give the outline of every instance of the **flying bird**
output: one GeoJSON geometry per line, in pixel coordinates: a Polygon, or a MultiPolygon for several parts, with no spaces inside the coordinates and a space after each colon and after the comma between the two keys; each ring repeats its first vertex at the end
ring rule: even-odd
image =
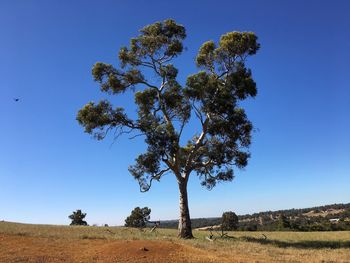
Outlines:
{"type": "Polygon", "coordinates": [[[19,101],[19,98],[14,98],[14,101],[17,102],[19,101]]]}

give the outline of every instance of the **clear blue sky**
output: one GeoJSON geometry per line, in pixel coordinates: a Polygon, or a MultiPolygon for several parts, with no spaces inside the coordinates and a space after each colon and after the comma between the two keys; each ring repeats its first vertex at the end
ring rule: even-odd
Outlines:
{"type": "MultiPolygon", "coordinates": [[[[137,34],[140,28],[155,21],[172,18],[186,27],[188,36],[184,43],[188,50],[175,62],[180,70],[180,81],[184,82],[187,75],[196,72],[194,58],[201,43],[211,39],[217,41],[222,34],[231,31],[255,31],[259,38],[262,50],[248,61],[258,86],[258,97],[245,103],[248,115],[258,130],[253,136],[250,164],[242,171],[236,171],[236,178],[232,183],[220,184],[210,192],[202,187],[194,174],[189,183],[189,200],[192,217],[219,217],[223,211],[232,210],[239,214],[288,208],[299,208],[334,203],[350,203],[350,82],[349,78],[350,34],[349,1],[148,1],[39,1],[1,0],[0,6],[0,220],[34,223],[69,224],[68,215],[75,209],[86,211],[88,224],[123,224],[125,218],[135,206],[151,206],[153,219],[178,219],[178,191],[174,176],[167,175],[147,193],[140,193],[137,182],[129,175],[127,168],[145,147],[141,138],[134,140],[122,137],[112,145],[112,140],[96,141],[84,132],[75,119],[77,111],[88,101],[105,98],[91,76],[92,65],[99,60],[117,65],[117,53],[120,47],[129,43],[129,39],[137,34]]],[[[114,104],[128,107],[133,101],[129,94],[121,98],[111,98],[114,104]]]]}

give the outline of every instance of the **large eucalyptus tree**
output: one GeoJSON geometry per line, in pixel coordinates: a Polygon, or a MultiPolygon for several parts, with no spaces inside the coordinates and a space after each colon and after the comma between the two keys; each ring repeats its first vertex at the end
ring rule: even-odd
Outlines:
{"type": "Polygon", "coordinates": [[[109,64],[97,62],[92,69],[93,78],[100,84],[101,91],[114,96],[129,91],[134,92],[138,115],[136,118],[130,118],[122,107],[113,107],[109,101],[103,100],[98,103],[90,102],[79,111],[77,117],[78,122],[85,128],[85,132],[92,134],[99,140],[103,139],[109,131],[114,130],[118,134],[134,132],[144,135],[148,150],[136,158],[136,163],[129,167],[129,171],[138,182],[142,191],[149,191],[153,180],[159,181],[166,173],[172,173],[177,179],[180,195],[179,238],[192,238],[192,231],[188,203],[187,186],[190,175],[194,172],[200,179],[202,185],[209,189],[213,188],[218,181],[230,181],[234,178],[233,167],[244,168],[249,157],[248,147],[251,142],[252,126],[239,102],[249,97],[255,97],[257,93],[256,86],[251,73],[245,64],[247,57],[256,53],[259,48],[256,35],[251,32],[230,32],[221,36],[218,45],[211,41],[206,42],[200,47],[196,60],[199,72],[189,76],[184,86],[177,81],[178,69],[171,63],[183,50],[183,41],[186,36],[185,28],[172,20],[166,20],[143,27],[138,36],[130,40],[130,47],[122,47],[119,52],[120,70],[109,64]],[[200,132],[183,144],[186,124],[196,122],[200,132]]]}

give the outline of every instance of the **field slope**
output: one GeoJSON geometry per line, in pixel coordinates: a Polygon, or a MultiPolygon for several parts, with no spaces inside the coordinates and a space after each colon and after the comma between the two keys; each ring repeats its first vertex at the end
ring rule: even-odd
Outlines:
{"type": "Polygon", "coordinates": [[[79,227],[23,224],[4,222],[0,222],[0,262],[170,262],[174,263],[179,262],[350,262],[350,231],[337,232],[232,232],[228,234],[234,238],[227,239],[217,239],[211,243],[204,238],[209,233],[203,232],[193,232],[196,238],[192,240],[177,240],[176,235],[176,230],[161,229],[151,234],[148,229],[144,231],[120,227],[79,227]],[[263,239],[263,233],[267,238],[263,239]]]}

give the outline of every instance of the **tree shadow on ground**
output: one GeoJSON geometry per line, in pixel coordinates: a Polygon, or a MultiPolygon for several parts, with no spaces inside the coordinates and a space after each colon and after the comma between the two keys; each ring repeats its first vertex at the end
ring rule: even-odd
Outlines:
{"type": "Polygon", "coordinates": [[[245,236],[240,238],[240,239],[248,242],[252,242],[262,244],[271,245],[283,248],[293,247],[291,248],[313,249],[321,249],[328,248],[332,249],[345,248],[350,248],[350,241],[319,241],[321,240],[304,241],[292,242],[276,240],[270,240],[267,238],[268,239],[249,237],[245,236]]]}

